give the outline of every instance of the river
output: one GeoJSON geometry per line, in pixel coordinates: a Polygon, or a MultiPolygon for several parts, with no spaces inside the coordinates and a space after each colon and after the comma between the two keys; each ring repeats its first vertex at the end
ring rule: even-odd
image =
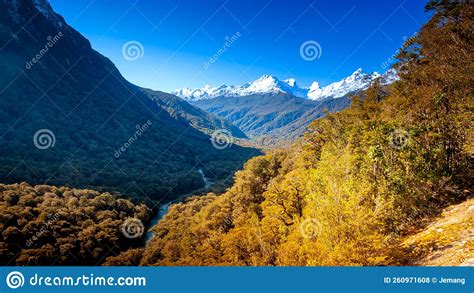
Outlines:
{"type": "MultiPolygon", "coordinates": [[[[153,227],[165,216],[168,211],[170,205],[181,201],[192,194],[192,193],[189,194],[180,196],[177,200],[166,203],[161,205],[157,213],[153,219],[151,221],[149,227],[153,227]]],[[[198,172],[201,176],[205,186],[203,187],[206,189],[210,188],[210,187],[213,183],[214,182],[207,177],[206,177],[202,169],[201,168],[197,170],[199,171],[198,172]]],[[[148,230],[146,237],[146,241],[147,241],[153,237],[154,233],[150,231],[149,232],[148,230]]]]}

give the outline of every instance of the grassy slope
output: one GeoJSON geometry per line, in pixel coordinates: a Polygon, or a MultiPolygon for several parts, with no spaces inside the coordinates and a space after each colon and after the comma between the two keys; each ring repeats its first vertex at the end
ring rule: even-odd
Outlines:
{"type": "Polygon", "coordinates": [[[430,221],[428,225],[405,238],[396,251],[394,256],[398,259],[396,264],[403,265],[430,266],[474,266],[474,198],[470,198],[462,203],[450,206],[442,211],[440,215],[430,221]]]}

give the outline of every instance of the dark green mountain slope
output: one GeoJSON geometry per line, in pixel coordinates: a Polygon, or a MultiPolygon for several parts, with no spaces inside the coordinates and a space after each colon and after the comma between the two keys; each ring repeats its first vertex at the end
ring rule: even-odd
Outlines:
{"type": "Polygon", "coordinates": [[[250,157],[256,154],[255,150],[242,148],[234,145],[222,150],[214,149],[208,136],[192,127],[187,120],[166,111],[139,88],[125,80],[111,61],[92,49],[87,39],[65,23],[62,17],[54,13],[46,1],[21,0],[21,1],[0,1],[0,181],[6,183],[26,181],[32,184],[49,184],[125,192],[131,195],[158,199],[169,198],[202,187],[203,183],[197,169],[202,167],[206,175],[216,180],[225,180],[250,157]]]}
{"type": "Polygon", "coordinates": [[[233,137],[246,139],[248,137],[236,126],[224,119],[209,113],[197,107],[192,105],[180,98],[174,95],[158,91],[147,89],[143,89],[143,93],[144,93],[158,104],[162,109],[166,110],[169,114],[175,118],[181,118],[185,120],[195,128],[204,132],[212,135],[213,131],[220,129],[226,129],[233,137]]]}

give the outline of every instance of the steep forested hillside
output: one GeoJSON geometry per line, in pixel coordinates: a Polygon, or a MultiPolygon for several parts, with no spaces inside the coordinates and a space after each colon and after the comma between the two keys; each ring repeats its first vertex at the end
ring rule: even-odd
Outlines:
{"type": "Polygon", "coordinates": [[[246,163],[244,170],[237,173],[235,184],[225,194],[191,198],[188,202],[172,206],[168,214],[154,227],[155,237],[148,243],[141,259],[135,251],[109,259],[107,264],[133,263],[128,256],[133,255],[135,264],[150,265],[382,265],[394,263],[393,247],[398,246],[405,235],[424,218],[435,214],[443,207],[471,196],[473,178],[472,169],[472,104],[474,91],[473,50],[474,5],[461,2],[432,0],[426,8],[434,13],[432,19],[423,26],[416,40],[402,48],[397,66],[401,79],[392,86],[389,95],[382,90],[380,83],[376,82],[365,92],[365,99],[355,98],[348,109],[313,122],[303,142],[286,149],[252,159],[246,163]]]}
{"type": "Polygon", "coordinates": [[[174,97],[146,93],[140,88],[126,81],[111,61],[92,49],[89,41],[67,24],[62,17],[53,12],[47,1],[19,0],[15,1],[0,1],[0,138],[0,180],[4,183],[14,183],[26,181],[32,184],[51,184],[122,192],[128,196],[166,200],[205,186],[197,168],[202,168],[208,177],[218,180],[226,180],[248,159],[259,152],[234,145],[225,149],[216,149],[212,144],[209,136],[200,131],[208,127],[228,127],[233,134],[243,136],[236,128],[191,106],[184,108],[184,102],[179,100],[169,103],[174,97]],[[179,105],[179,109],[164,109],[164,105],[172,106],[179,105]]]}

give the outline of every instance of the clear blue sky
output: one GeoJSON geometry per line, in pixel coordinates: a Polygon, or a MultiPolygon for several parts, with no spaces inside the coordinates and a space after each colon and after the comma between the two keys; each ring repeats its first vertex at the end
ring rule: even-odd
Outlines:
{"type": "Polygon", "coordinates": [[[425,0],[389,0],[385,1],[363,0],[294,0],[290,1],[276,0],[129,0],[50,0],[54,9],[65,17],[66,21],[90,40],[94,48],[112,60],[128,80],[141,86],[167,91],[183,87],[201,87],[205,85],[235,84],[239,85],[257,78],[264,74],[274,75],[282,79],[294,77],[300,85],[308,86],[314,79],[325,85],[350,74],[361,66],[365,72],[383,72],[382,64],[400,47],[404,39],[414,34],[430,16],[424,12],[425,0]],[[300,55],[300,45],[309,39],[320,43],[322,51],[320,58],[313,61],[305,61],[300,55]],[[122,48],[125,42],[135,40],[143,44],[144,52],[142,59],[130,61],[123,57],[122,48]],[[226,38],[241,33],[235,42],[208,67],[204,64],[224,46],[226,38]]]}

